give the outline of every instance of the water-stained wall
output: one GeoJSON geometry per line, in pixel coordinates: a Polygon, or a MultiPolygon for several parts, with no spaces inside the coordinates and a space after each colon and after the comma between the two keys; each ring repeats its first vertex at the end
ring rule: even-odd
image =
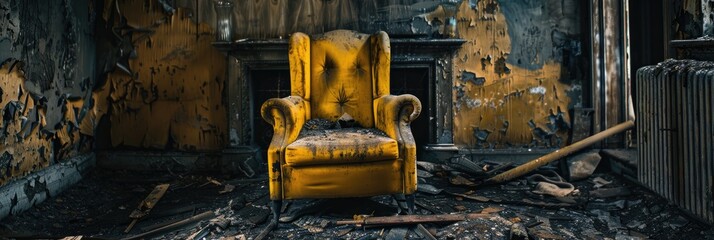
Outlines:
{"type": "Polygon", "coordinates": [[[93,125],[87,116],[93,104],[90,93],[94,78],[94,41],[92,37],[93,12],[88,1],[52,0],[24,1],[20,0],[0,0],[0,106],[2,110],[0,125],[0,185],[62,161],[91,149],[93,125]]]}
{"type": "Polygon", "coordinates": [[[226,116],[223,92],[226,58],[211,45],[214,38],[212,28],[205,23],[198,23],[192,20],[193,10],[164,4],[168,1],[147,0],[133,0],[119,1],[97,1],[104,5],[97,32],[99,44],[98,53],[98,69],[101,73],[101,83],[94,90],[93,97],[96,102],[93,118],[103,119],[98,132],[103,149],[168,149],[186,151],[218,151],[224,147],[226,140],[226,116]]]}

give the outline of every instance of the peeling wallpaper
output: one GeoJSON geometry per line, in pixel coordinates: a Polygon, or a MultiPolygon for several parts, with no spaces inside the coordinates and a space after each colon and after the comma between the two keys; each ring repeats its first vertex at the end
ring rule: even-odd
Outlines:
{"type": "Polygon", "coordinates": [[[74,156],[91,149],[91,137],[94,126],[85,117],[92,104],[89,93],[94,73],[94,47],[91,28],[92,22],[90,11],[87,2],[66,0],[62,1],[46,0],[30,1],[10,0],[0,0],[0,107],[2,111],[0,128],[0,185],[74,156]]]}
{"type": "Polygon", "coordinates": [[[475,148],[519,148],[560,147],[566,144],[571,126],[569,109],[581,105],[582,74],[581,57],[579,9],[583,7],[569,1],[479,1],[475,8],[463,2],[457,14],[459,36],[468,42],[456,53],[455,64],[456,78],[454,83],[455,144],[475,148]]]}
{"type": "MultiPolygon", "coordinates": [[[[113,46],[130,54],[124,63],[121,59],[115,61],[120,64],[124,64],[124,69],[117,67],[107,73],[103,84],[95,88],[93,95],[96,102],[92,118],[97,119],[106,118],[108,133],[99,137],[108,138],[112,149],[140,148],[145,149],[170,149],[186,151],[203,151],[220,150],[225,146],[227,124],[225,105],[222,99],[225,74],[225,57],[210,44],[214,38],[212,28],[204,23],[195,23],[190,17],[190,10],[179,8],[171,14],[167,13],[158,1],[129,0],[118,2],[118,13],[113,0],[104,1],[103,19],[109,27],[103,31],[114,29],[115,34],[104,34],[99,36],[98,41],[107,42],[117,42],[113,46]],[[126,19],[126,24],[122,23],[122,19],[126,19]]],[[[118,50],[110,48],[111,51],[101,51],[106,56],[118,50]]],[[[104,58],[104,62],[115,63],[104,58]]]]}
{"type": "MultiPolygon", "coordinates": [[[[583,81],[587,81],[589,62],[583,52],[582,40],[587,38],[580,29],[588,13],[586,2],[553,0],[508,1],[484,0],[479,1],[369,0],[339,0],[327,1],[307,0],[285,1],[256,0],[252,1],[237,1],[234,10],[235,39],[252,38],[284,38],[293,32],[319,33],[339,28],[343,28],[366,32],[385,30],[393,37],[443,37],[449,34],[445,25],[450,17],[456,17],[456,37],[468,40],[454,57],[454,141],[458,146],[470,148],[554,148],[566,145],[572,128],[570,110],[582,106],[583,81]]],[[[177,1],[177,5],[193,9],[192,18],[200,22],[214,23],[215,17],[210,1],[177,1]]]]}

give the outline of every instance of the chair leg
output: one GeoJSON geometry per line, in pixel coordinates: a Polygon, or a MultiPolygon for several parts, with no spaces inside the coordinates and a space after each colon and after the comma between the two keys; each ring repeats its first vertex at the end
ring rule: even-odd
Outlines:
{"type": "Polygon", "coordinates": [[[282,206],[282,200],[272,200],[271,203],[271,207],[273,215],[273,221],[277,224],[279,221],[279,217],[282,206]]]}
{"type": "Polygon", "coordinates": [[[415,213],[415,194],[407,194],[409,195],[405,195],[405,197],[408,209],[408,214],[410,214],[410,215],[415,213]]]}

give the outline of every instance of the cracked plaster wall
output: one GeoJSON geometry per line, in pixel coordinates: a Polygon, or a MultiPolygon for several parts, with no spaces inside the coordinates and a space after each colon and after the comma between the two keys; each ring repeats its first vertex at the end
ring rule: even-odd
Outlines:
{"type": "Polygon", "coordinates": [[[0,185],[4,185],[11,181],[90,150],[93,125],[90,118],[86,117],[92,106],[89,96],[94,73],[94,42],[92,38],[92,16],[90,6],[86,1],[54,0],[23,1],[19,0],[0,0],[0,107],[2,111],[0,126],[0,185]]]}

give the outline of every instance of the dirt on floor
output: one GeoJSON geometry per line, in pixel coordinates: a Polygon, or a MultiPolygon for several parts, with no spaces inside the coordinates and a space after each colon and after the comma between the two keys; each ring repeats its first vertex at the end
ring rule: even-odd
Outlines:
{"type": "MultiPolygon", "coordinates": [[[[370,198],[307,200],[286,201],[283,205],[280,224],[265,236],[271,239],[428,239],[539,239],[714,239],[714,230],[708,225],[694,219],[646,189],[609,173],[597,173],[583,180],[570,182],[574,189],[555,181],[559,188],[543,188],[540,182],[552,182],[554,171],[543,171],[499,185],[483,186],[473,185],[482,177],[439,164],[419,164],[419,190],[416,194],[416,209],[413,218],[439,214],[483,213],[466,220],[434,223],[385,225],[355,224],[342,224],[338,221],[383,216],[406,215],[407,208],[401,196],[381,196],[370,198]]],[[[69,236],[82,236],[87,239],[114,239],[132,237],[163,239],[255,239],[272,220],[265,175],[252,179],[234,179],[230,176],[211,176],[190,174],[120,172],[95,169],[83,180],[63,193],[19,215],[7,217],[0,222],[0,235],[9,238],[61,238],[69,236]],[[150,212],[136,223],[128,233],[124,232],[131,221],[130,215],[156,186],[165,183],[170,183],[169,189],[150,212]]],[[[508,167],[488,166],[501,171],[508,167]]]]}

